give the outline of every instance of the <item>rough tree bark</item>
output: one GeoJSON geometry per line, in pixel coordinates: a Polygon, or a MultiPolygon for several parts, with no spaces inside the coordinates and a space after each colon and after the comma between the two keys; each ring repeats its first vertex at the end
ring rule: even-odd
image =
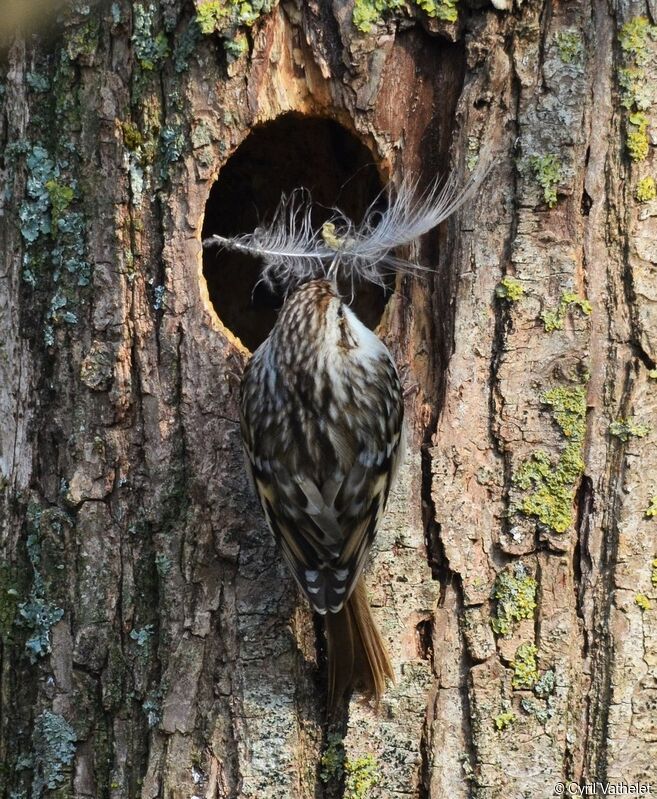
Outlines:
{"type": "MultiPolygon", "coordinates": [[[[242,3],[119,0],[91,8],[81,3],[39,37],[15,38],[3,57],[1,74],[0,361],[0,797],[29,797],[445,797],[550,796],[557,780],[651,780],[657,758],[657,423],[657,203],[654,180],[657,56],[652,0],[509,2],[370,3],[350,1],[242,3]],[[254,128],[289,112],[334,120],[367,148],[381,175],[430,177],[450,164],[465,176],[479,158],[496,160],[484,191],[413,254],[436,270],[426,281],[399,279],[379,328],[400,364],[407,393],[409,453],[366,576],[376,614],[393,655],[397,680],[377,709],[353,698],[342,728],[328,733],[324,725],[322,649],[312,617],[276,554],[242,470],[235,392],[248,351],[215,313],[202,272],[201,234],[206,202],[217,175],[254,128]],[[232,23],[253,11],[250,26],[232,23]]],[[[319,157],[311,168],[322,186],[336,165],[319,157]]],[[[275,157],[300,161],[307,155],[293,150],[275,157]]]]}

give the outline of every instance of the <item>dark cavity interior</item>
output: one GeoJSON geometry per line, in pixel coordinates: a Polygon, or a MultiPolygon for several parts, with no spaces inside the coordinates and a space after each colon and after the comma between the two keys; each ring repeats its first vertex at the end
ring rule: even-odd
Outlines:
{"type": "MultiPolygon", "coordinates": [[[[359,222],[368,206],[379,196],[382,187],[377,168],[367,147],[344,127],[330,119],[305,117],[297,114],[287,114],[271,122],[255,128],[224,166],[209,195],[202,233],[204,239],[216,233],[226,236],[251,231],[261,223],[270,221],[283,193],[288,194],[300,186],[310,190],[314,201],[328,210],[318,209],[315,224],[319,227],[329,215],[329,208],[338,207],[355,222],[359,222]]],[[[258,258],[207,246],[203,254],[203,270],[212,303],[222,322],[252,351],[267,337],[273,326],[283,298],[258,281],[262,264],[258,258]]],[[[384,288],[367,283],[356,284],[351,306],[364,324],[373,329],[378,323],[392,289],[391,282],[384,288]]],[[[351,299],[351,289],[344,286],[345,299],[351,299]]]]}

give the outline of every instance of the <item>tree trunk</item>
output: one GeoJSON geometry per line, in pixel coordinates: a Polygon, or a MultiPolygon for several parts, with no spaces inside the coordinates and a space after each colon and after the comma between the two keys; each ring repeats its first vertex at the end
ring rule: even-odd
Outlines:
{"type": "Polygon", "coordinates": [[[412,2],[406,7],[363,1],[256,3],[119,0],[111,4],[78,5],[37,35],[14,36],[0,70],[2,175],[0,295],[0,797],[225,798],[548,797],[558,781],[651,781],[657,756],[657,309],[657,203],[654,179],[657,59],[653,2],[538,2],[412,2]],[[388,178],[416,177],[423,186],[452,167],[465,179],[478,163],[493,167],[479,195],[410,255],[432,270],[425,279],[398,278],[391,295],[357,292],[356,301],[397,357],[407,397],[408,454],[365,575],[371,602],[394,661],[396,681],[376,708],[354,695],[340,725],[326,726],[323,634],[280,559],[243,471],[236,398],[242,366],[275,319],[267,301],[251,306],[258,264],[202,252],[201,235],[249,230],[297,183],[358,216],[388,178]]]}

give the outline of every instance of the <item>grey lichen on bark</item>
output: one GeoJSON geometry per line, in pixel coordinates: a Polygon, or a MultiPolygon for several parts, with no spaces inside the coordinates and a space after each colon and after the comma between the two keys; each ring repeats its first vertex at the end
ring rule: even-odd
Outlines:
{"type": "Polygon", "coordinates": [[[74,7],[46,37],[16,38],[0,64],[2,186],[0,225],[0,633],[0,795],[107,797],[408,797],[547,795],[559,779],[647,781],[656,758],[654,727],[657,522],[654,517],[657,372],[652,129],[657,48],[652,10],[637,2],[619,2],[616,17],[598,0],[576,4],[518,3],[516,10],[460,1],[456,22],[410,2],[357,29],[353,2],[265,4],[251,19],[221,15],[222,3],[120,2],[74,7]],[[481,158],[496,160],[484,192],[412,254],[436,269],[425,282],[400,279],[378,329],[399,362],[407,394],[409,454],[377,540],[366,579],[374,611],[391,651],[397,679],[377,708],[353,697],[338,736],[345,748],[337,769],[328,769],[321,645],[316,626],[278,556],[242,470],[236,387],[248,353],[210,304],[202,269],[201,231],[207,198],[218,173],[253,128],[289,112],[335,119],[369,147],[382,175],[432,177],[450,164],[466,175],[481,158]]]}

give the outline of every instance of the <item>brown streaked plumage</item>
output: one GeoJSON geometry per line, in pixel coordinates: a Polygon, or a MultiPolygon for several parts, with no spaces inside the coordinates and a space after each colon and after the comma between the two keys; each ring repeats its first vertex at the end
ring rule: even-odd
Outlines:
{"type": "Polygon", "coordinates": [[[321,279],[307,282],[288,298],[270,335],[254,354],[245,371],[241,388],[242,434],[254,482],[269,525],[294,576],[315,610],[326,618],[329,670],[329,703],[332,707],[350,686],[357,685],[378,699],[384,690],[386,677],[393,677],[392,667],[368,606],[361,575],[401,459],[403,410],[402,391],[397,371],[386,346],[343,304],[332,281],[321,279]]]}

